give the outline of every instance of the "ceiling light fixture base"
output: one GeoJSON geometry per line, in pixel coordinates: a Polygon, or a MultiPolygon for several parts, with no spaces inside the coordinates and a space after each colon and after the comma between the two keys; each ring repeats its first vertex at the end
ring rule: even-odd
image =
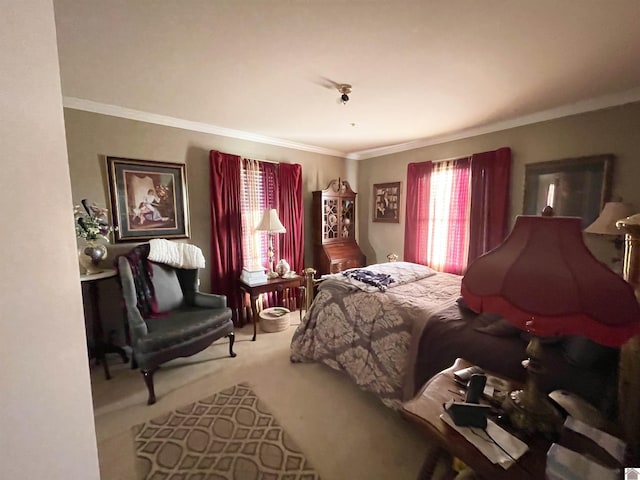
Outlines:
{"type": "Polygon", "coordinates": [[[346,105],[349,100],[349,95],[348,95],[352,90],[352,86],[349,84],[339,84],[337,87],[339,93],[341,93],[340,99],[341,103],[346,105]]]}

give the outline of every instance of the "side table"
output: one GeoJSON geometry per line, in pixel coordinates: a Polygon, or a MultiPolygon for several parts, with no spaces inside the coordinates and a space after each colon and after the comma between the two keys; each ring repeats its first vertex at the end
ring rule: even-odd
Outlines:
{"type": "Polygon", "coordinates": [[[106,359],[106,353],[118,353],[121,357],[124,363],[129,362],[128,357],[125,351],[122,347],[115,345],[109,341],[105,340],[99,304],[99,294],[98,283],[104,280],[117,276],[117,271],[114,269],[107,269],[98,273],[92,274],[84,274],[80,275],[80,282],[88,285],[88,293],[91,307],[93,342],[93,346],[90,350],[90,357],[96,358],[98,362],[102,362],[106,379],[109,380],[111,377],[106,359]]]}
{"type": "MultiPolygon", "coordinates": [[[[298,300],[300,305],[300,312],[302,309],[302,287],[304,287],[304,277],[297,275],[290,277],[281,277],[267,280],[266,282],[262,282],[255,284],[248,284],[241,279],[239,282],[240,288],[245,294],[249,294],[250,300],[250,304],[251,316],[253,324],[253,336],[252,341],[256,341],[256,334],[257,330],[256,325],[258,314],[256,306],[256,302],[260,294],[270,292],[282,292],[287,289],[292,288],[299,288],[298,300]]],[[[241,313],[244,314],[244,305],[241,309],[241,313]]]]}
{"type": "MultiPolygon", "coordinates": [[[[474,471],[478,478],[497,480],[545,480],[546,454],[552,443],[538,434],[524,440],[529,449],[516,463],[506,470],[500,466],[493,464],[472,444],[439,417],[444,411],[443,404],[449,400],[464,401],[464,395],[459,393],[461,386],[454,381],[453,372],[473,365],[462,359],[457,359],[454,365],[433,377],[414,398],[403,405],[401,413],[408,421],[416,426],[426,436],[440,447],[430,450],[424,462],[419,479],[431,478],[436,463],[441,456],[449,454],[458,458],[474,471]]],[[[516,382],[506,379],[518,389],[520,385],[516,382]]],[[[502,377],[491,372],[486,373],[502,377]]]]}

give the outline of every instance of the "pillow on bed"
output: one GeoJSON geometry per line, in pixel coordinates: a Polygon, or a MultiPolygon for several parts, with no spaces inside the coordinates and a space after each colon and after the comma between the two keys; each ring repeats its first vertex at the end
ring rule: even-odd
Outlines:
{"type": "MultiPolygon", "coordinates": [[[[567,337],[565,336],[536,336],[542,345],[552,345],[564,342],[567,337]]],[[[526,331],[522,331],[520,335],[524,341],[529,342],[534,335],[526,331]]]]}
{"type": "Polygon", "coordinates": [[[503,337],[519,336],[522,331],[517,327],[499,315],[494,313],[483,313],[478,316],[478,320],[482,320],[491,322],[480,326],[476,326],[474,329],[479,332],[494,336],[503,337]]]}
{"type": "Polygon", "coordinates": [[[571,365],[582,368],[587,368],[594,367],[601,362],[614,361],[617,357],[619,350],[615,348],[605,346],[598,344],[583,336],[572,336],[565,339],[563,346],[563,352],[566,359],[571,365]]]}
{"type": "MultiPolygon", "coordinates": [[[[522,331],[518,327],[514,325],[497,313],[484,312],[477,315],[473,320],[473,322],[479,324],[474,327],[477,332],[500,337],[518,336],[522,331]]],[[[463,297],[459,297],[456,301],[459,308],[472,313],[475,314],[467,305],[463,297]]]]}
{"type": "Polygon", "coordinates": [[[476,313],[474,311],[469,308],[465,301],[463,297],[458,297],[456,301],[457,305],[461,308],[470,312],[476,313]]]}

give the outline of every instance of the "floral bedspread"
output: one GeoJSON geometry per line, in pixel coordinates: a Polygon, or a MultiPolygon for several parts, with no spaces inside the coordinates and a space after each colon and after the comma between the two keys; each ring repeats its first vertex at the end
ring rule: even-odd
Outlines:
{"type": "Polygon", "coordinates": [[[345,373],[362,389],[375,393],[388,407],[399,408],[403,400],[408,400],[414,394],[413,373],[420,336],[426,324],[433,314],[452,305],[460,295],[461,276],[443,273],[436,273],[380,291],[367,292],[345,282],[328,279],[321,283],[316,298],[293,336],[291,346],[291,362],[320,362],[345,373]]]}

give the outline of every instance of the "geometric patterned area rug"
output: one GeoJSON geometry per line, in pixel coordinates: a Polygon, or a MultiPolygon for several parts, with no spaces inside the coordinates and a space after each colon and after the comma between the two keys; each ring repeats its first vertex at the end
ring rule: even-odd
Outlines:
{"type": "Polygon", "coordinates": [[[133,432],[136,458],[136,468],[139,480],[319,480],[319,477],[300,450],[261,401],[246,383],[241,383],[194,403],[185,406],[132,428],[133,432]]]}

